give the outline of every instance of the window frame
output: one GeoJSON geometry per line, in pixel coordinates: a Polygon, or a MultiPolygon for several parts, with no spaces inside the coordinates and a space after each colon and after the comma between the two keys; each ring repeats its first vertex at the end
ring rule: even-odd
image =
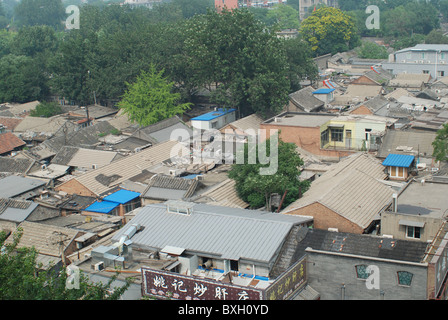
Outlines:
{"type": "Polygon", "coordinates": [[[406,271],[397,271],[397,281],[399,286],[407,287],[411,287],[414,275],[413,273],[406,271]],[[400,275],[410,276],[409,283],[402,283],[403,279],[400,275]],[[401,278],[401,282],[400,280],[401,278]]]}
{"type": "Polygon", "coordinates": [[[344,128],[330,128],[330,134],[331,142],[343,142],[344,140],[344,128]],[[333,139],[336,138],[338,139],[333,139]],[[339,139],[340,137],[340,141],[339,139]]]}

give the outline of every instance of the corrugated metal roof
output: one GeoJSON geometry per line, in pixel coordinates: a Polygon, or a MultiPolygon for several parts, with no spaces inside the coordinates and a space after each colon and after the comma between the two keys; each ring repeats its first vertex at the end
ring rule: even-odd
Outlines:
{"type": "Polygon", "coordinates": [[[411,165],[415,158],[415,156],[411,155],[393,154],[389,154],[383,162],[382,165],[385,166],[404,167],[408,167],[411,165]]]}
{"type": "Polygon", "coordinates": [[[101,213],[109,213],[117,207],[119,206],[119,203],[115,202],[107,201],[97,201],[95,202],[85,209],[85,211],[101,213]]]}
{"type": "Polygon", "coordinates": [[[233,112],[237,109],[228,109],[218,108],[220,109],[210,112],[206,113],[196,117],[192,118],[191,121],[209,121],[222,116],[229,113],[233,112]]]}
{"type": "Polygon", "coordinates": [[[140,193],[123,189],[121,189],[103,198],[104,201],[109,201],[118,203],[123,204],[135,199],[139,197],[140,193]]]}
{"type": "MultiPolygon", "coordinates": [[[[188,215],[168,212],[165,204],[153,204],[142,208],[131,222],[145,227],[142,231],[135,234],[132,238],[133,245],[160,250],[167,246],[184,248],[189,251],[220,256],[224,259],[237,260],[241,258],[266,263],[272,263],[289,232],[294,225],[311,221],[309,217],[290,216],[277,213],[221,207],[202,204],[194,204],[192,213],[188,215]]],[[[123,233],[127,230],[129,226],[125,226],[113,236],[112,241],[118,241],[123,233]]]]}
{"type": "Polygon", "coordinates": [[[0,197],[5,198],[11,198],[26,192],[33,190],[46,184],[48,182],[38,179],[28,178],[24,177],[11,175],[4,178],[0,180],[0,197]]]}
{"type": "Polygon", "coordinates": [[[236,208],[246,208],[250,205],[241,199],[240,199],[235,188],[235,180],[227,179],[222,182],[214,186],[210,189],[203,193],[197,200],[200,202],[205,202],[212,205],[218,205],[236,208]]]}
{"type": "Polygon", "coordinates": [[[282,211],[282,213],[293,213],[294,210],[305,207],[314,203],[320,203],[342,216],[363,228],[366,228],[382,208],[391,201],[394,190],[380,181],[387,177],[385,173],[380,161],[373,156],[367,153],[359,153],[348,157],[333,166],[326,172],[312,183],[310,189],[305,193],[303,197],[294,202],[282,211]]]}
{"type": "Polygon", "coordinates": [[[92,168],[95,164],[96,168],[104,166],[112,162],[116,156],[117,152],[98,150],[79,148],[68,163],[69,166],[79,167],[86,168],[92,168]]]}
{"type": "MultiPolygon", "coordinates": [[[[86,173],[76,178],[75,179],[89,190],[97,195],[103,194],[109,190],[114,186],[119,184],[168,159],[170,159],[172,151],[176,150],[177,147],[183,149],[185,155],[189,151],[181,144],[176,141],[168,141],[153,146],[136,153],[113,162],[105,166],[86,173]]],[[[63,191],[63,184],[60,186],[63,191]]]]}

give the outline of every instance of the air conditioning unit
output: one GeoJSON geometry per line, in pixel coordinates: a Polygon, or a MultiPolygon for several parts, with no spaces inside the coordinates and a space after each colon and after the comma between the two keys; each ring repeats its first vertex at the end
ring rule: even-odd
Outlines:
{"type": "Polygon", "coordinates": [[[95,264],[94,263],[94,267],[93,265],[95,271],[101,271],[105,269],[104,264],[104,262],[102,261],[100,262],[99,262],[95,264]]]}
{"type": "Polygon", "coordinates": [[[169,172],[170,175],[172,176],[176,176],[176,170],[174,169],[170,169],[169,172]]]}
{"type": "Polygon", "coordinates": [[[420,60],[419,63],[423,64],[425,62],[422,60],[420,60]]]}
{"type": "Polygon", "coordinates": [[[281,122],[281,118],[275,117],[274,120],[274,122],[281,122]]]}
{"type": "Polygon", "coordinates": [[[46,166],[45,164],[41,166],[41,169],[44,170],[47,168],[47,164],[46,166]]]}
{"type": "Polygon", "coordinates": [[[328,231],[333,232],[338,232],[338,228],[328,228],[328,231]]]}
{"type": "Polygon", "coordinates": [[[96,164],[92,164],[92,169],[97,169],[97,165],[96,164]]]}

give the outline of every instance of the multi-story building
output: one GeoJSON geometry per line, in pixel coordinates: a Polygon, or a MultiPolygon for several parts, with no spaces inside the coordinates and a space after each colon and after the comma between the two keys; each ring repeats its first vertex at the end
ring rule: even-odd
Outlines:
{"type": "Polygon", "coordinates": [[[416,46],[399,50],[389,56],[389,61],[382,64],[382,68],[387,70],[395,74],[403,73],[422,74],[428,74],[435,79],[446,76],[448,75],[448,45],[444,44],[418,44],[416,46]]]}

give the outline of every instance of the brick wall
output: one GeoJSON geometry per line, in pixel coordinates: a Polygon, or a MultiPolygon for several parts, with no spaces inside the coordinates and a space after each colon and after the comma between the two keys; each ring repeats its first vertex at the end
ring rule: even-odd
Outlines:
{"type": "Polygon", "coordinates": [[[72,179],[56,187],[55,188],[56,191],[61,191],[66,192],[69,194],[77,194],[83,196],[97,197],[96,196],[96,195],[75,179],[72,179]]]}
{"type": "Polygon", "coordinates": [[[296,144],[299,147],[317,156],[320,156],[336,158],[344,157],[352,153],[347,151],[332,150],[320,149],[320,127],[303,127],[295,126],[277,125],[273,123],[263,123],[260,125],[260,129],[272,130],[276,129],[280,131],[280,139],[285,142],[292,143],[296,144]]]}
{"type": "Polygon", "coordinates": [[[314,219],[314,228],[328,230],[328,228],[337,228],[339,232],[346,232],[358,234],[362,234],[363,230],[361,227],[350,221],[321,204],[316,202],[307,206],[288,212],[288,214],[308,216],[312,216],[314,219]]]}
{"type": "Polygon", "coordinates": [[[370,109],[363,105],[361,105],[361,106],[350,112],[350,114],[367,115],[371,115],[373,114],[370,109]]]}

